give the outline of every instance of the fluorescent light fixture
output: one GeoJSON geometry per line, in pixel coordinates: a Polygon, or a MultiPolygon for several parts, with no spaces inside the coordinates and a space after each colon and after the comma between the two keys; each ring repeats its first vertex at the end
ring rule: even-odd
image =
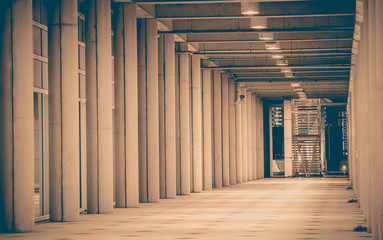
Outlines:
{"type": "Polygon", "coordinates": [[[263,29],[267,28],[267,18],[265,17],[258,17],[256,18],[251,18],[250,21],[250,27],[253,29],[263,29]]]}
{"type": "Polygon", "coordinates": [[[269,32],[261,32],[260,34],[259,32],[258,39],[261,40],[265,40],[270,41],[268,40],[273,40],[273,33],[269,32]]]}
{"type": "Polygon", "coordinates": [[[300,84],[298,83],[291,83],[291,86],[294,87],[300,87],[300,84]]]}
{"type": "Polygon", "coordinates": [[[272,55],[271,58],[274,59],[283,59],[284,57],[285,56],[281,55],[275,54],[277,55],[272,55]]]}
{"type": "Polygon", "coordinates": [[[280,49],[279,42],[266,42],[265,45],[266,50],[276,50],[280,49]]]}
{"type": "Polygon", "coordinates": [[[287,66],[288,64],[288,60],[283,59],[280,59],[276,60],[276,65],[281,66],[287,66]]]}
{"type": "Polygon", "coordinates": [[[260,13],[259,8],[259,2],[242,2],[241,5],[241,14],[246,15],[255,15],[260,13]]]}
{"type": "Polygon", "coordinates": [[[284,68],[280,70],[282,71],[280,72],[285,73],[292,72],[292,69],[290,68],[284,68]]]}

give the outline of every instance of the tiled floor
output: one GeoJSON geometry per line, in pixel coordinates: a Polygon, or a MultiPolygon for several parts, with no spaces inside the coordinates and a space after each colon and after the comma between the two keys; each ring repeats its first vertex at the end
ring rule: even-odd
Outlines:
{"type": "Polygon", "coordinates": [[[264,179],[233,186],[170,199],[162,200],[158,203],[141,204],[140,208],[130,209],[115,209],[114,214],[98,215],[82,215],[79,222],[55,223],[38,223],[34,232],[23,234],[6,234],[0,235],[0,239],[55,239],[59,240],[80,239],[138,239],[142,240],[161,239],[228,239],[232,240],[243,239],[277,240],[296,239],[314,239],[347,240],[370,238],[370,234],[351,231],[357,224],[364,224],[357,203],[347,203],[353,196],[352,191],[346,191],[347,182],[343,179],[315,178],[308,179],[302,178],[292,179],[264,179]]]}

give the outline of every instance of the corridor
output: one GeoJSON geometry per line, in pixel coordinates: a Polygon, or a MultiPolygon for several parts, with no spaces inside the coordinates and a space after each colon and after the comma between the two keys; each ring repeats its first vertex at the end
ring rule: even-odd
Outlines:
{"type": "Polygon", "coordinates": [[[345,190],[349,184],[345,179],[327,178],[297,178],[281,179],[275,178],[252,181],[230,187],[195,193],[188,196],[178,196],[174,199],[161,199],[159,203],[140,204],[139,208],[115,208],[112,214],[85,214],[80,216],[80,222],[50,222],[36,224],[34,232],[28,233],[6,234],[0,235],[0,239],[54,239],[58,240],[83,239],[140,239],[144,240],[155,239],[231,239],[260,239],[264,240],[295,239],[323,239],[336,240],[370,239],[370,234],[363,232],[353,232],[352,229],[359,224],[365,225],[360,211],[356,203],[346,203],[349,199],[354,198],[353,192],[345,190]]]}

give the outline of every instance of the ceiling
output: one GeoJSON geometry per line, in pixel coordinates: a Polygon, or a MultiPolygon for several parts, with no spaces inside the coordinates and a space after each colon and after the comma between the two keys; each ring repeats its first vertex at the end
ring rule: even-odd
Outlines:
{"type": "MultiPolygon", "coordinates": [[[[351,0],[321,1],[259,1],[259,14],[249,16],[241,14],[241,2],[249,2],[250,0],[237,1],[233,0],[195,0],[166,1],[134,0],[138,5],[140,17],[155,17],[160,21],[159,34],[176,34],[178,41],[185,42],[188,50],[203,57],[202,68],[221,69],[250,89],[262,98],[270,100],[279,100],[290,97],[294,98],[298,97],[298,91],[303,92],[309,98],[326,98],[336,102],[345,102],[347,98],[351,62],[355,12],[355,1],[351,0]],[[267,16],[267,29],[252,29],[250,19],[253,18],[257,21],[267,16]],[[278,46],[279,50],[266,50],[266,44],[270,42],[275,42],[278,46]],[[277,55],[283,56],[282,60],[287,60],[288,65],[284,66],[277,65],[277,55]],[[260,39],[262,33],[272,33],[273,40],[264,40],[260,39]],[[281,73],[283,69],[293,73],[281,73]]],[[[116,0],[118,1],[129,2],[128,0],[116,0]]]]}

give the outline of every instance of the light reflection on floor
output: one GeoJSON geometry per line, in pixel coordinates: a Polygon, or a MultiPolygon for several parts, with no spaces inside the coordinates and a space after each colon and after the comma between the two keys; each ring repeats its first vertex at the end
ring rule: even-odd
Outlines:
{"type": "Polygon", "coordinates": [[[54,239],[58,240],[85,239],[135,239],[140,240],[163,239],[226,239],[230,240],[245,239],[277,240],[284,239],[340,239],[349,240],[370,238],[370,234],[352,232],[353,227],[364,222],[356,203],[346,203],[349,199],[354,197],[352,191],[346,191],[347,183],[345,179],[323,179],[317,178],[307,179],[303,178],[285,179],[279,178],[258,180],[220,189],[216,189],[186,196],[180,196],[175,199],[165,199],[153,204],[141,204],[140,208],[126,209],[115,209],[114,214],[92,215],[81,215],[80,222],[50,223],[37,224],[35,232],[26,234],[6,234],[0,235],[0,239],[54,239]]]}

